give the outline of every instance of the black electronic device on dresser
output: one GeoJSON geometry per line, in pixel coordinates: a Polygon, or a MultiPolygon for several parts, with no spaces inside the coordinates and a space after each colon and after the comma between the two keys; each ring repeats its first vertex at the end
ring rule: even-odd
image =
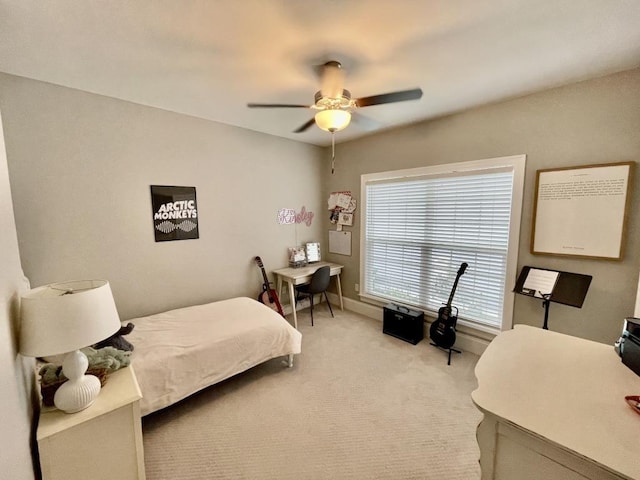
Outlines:
{"type": "Polygon", "coordinates": [[[623,331],[621,337],[616,343],[616,350],[621,357],[623,363],[638,375],[640,375],[640,318],[631,317],[624,319],[623,331]]]}
{"type": "Polygon", "coordinates": [[[390,303],[383,308],[383,333],[387,334],[416,345],[424,338],[424,312],[413,310],[403,306],[390,303]]]}

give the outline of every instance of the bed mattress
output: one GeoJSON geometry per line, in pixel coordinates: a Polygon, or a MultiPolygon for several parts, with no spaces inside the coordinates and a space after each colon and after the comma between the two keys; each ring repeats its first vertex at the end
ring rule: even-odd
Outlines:
{"type": "Polygon", "coordinates": [[[136,328],[126,337],[134,346],[132,361],[143,396],[140,406],[142,416],[170,405],[206,387],[221,381],[270,359],[291,354],[301,353],[301,334],[275,311],[251,298],[240,297],[207,304],[183,308],[129,320],[136,328]]]}

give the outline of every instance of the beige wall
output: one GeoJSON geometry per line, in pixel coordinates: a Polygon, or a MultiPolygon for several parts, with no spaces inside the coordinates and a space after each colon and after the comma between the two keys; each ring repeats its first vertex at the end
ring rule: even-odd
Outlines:
{"type": "MultiPolygon", "coordinates": [[[[519,266],[530,265],[593,275],[594,279],[582,310],[553,303],[550,312],[551,329],[610,343],[617,338],[623,317],[633,313],[639,266],[637,250],[639,188],[635,188],[628,230],[626,256],[622,262],[529,255],[533,192],[536,169],[640,159],[640,69],[614,75],[467,111],[459,114],[337,145],[336,175],[329,174],[328,151],[274,137],[8,75],[0,75],[0,107],[4,112],[9,164],[23,266],[33,285],[87,276],[108,278],[112,283],[122,318],[240,294],[255,295],[261,278],[251,259],[261,254],[268,270],[286,264],[285,247],[310,240],[321,240],[325,257],[345,264],[343,287],[346,296],[358,300],[354,287],[359,280],[359,219],[356,214],[352,257],[328,255],[326,196],[332,190],[351,190],[359,197],[360,175],[365,173],[526,153],[527,169],[519,266]],[[150,217],[149,184],[196,185],[200,215],[200,239],[155,244],[150,217]],[[303,205],[316,213],[313,226],[279,226],[274,219],[276,211],[284,206],[298,209],[303,205]]],[[[537,301],[516,295],[515,322],[536,325],[542,324],[543,310],[537,301]]]]}
{"type": "MultiPolygon", "coordinates": [[[[518,272],[526,265],[592,275],[593,280],[582,309],[556,304],[551,304],[549,318],[550,329],[610,344],[618,338],[624,317],[633,314],[640,262],[639,251],[640,188],[637,182],[640,168],[636,169],[635,185],[628,227],[626,256],[623,261],[590,260],[529,254],[535,174],[538,169],[624,161],[640,161],[640,69],[614,75],[467,111],[432,121],[337,145],[337,170],[335,175],[326,175],[328,191],[350,190],[360,199],[360,175],[367,173],[520,154],[527,154],[527,162],[518,272]]],[[[359,299],[353,287],[359,280],[359,250],[360,220],[358,216],[352,229],[354,239],[352,256],[329,255],[330,260],[344,262],[343,291],[348,298],[359,299]]],[[[542,326],[544,312],[540,301],[516,295],[514,322],[542,326]]],[[[438,92],[425,92],[424,101],[438,92]]],[[[515,285],[515,278],[508,281],[515,285]]]]}
{"type": "Polygon", "coordinates": [[[0,73],[0,108],[4,118],[7,158],[0,159],[0,189],[2,233],[0,240],[3,323],[0,332],[0,353],[3,367],[0,409],[3,413],[0,467],[14,479],[33,478],[29,441],[32,413],[30,396],[33,391],[32,362],[16,355],[16,340],[18,287],[25,288],[18,250],[19,241],[22,265],[33,286],[72,279],[105,278],[111,282],[119,312],[123,319],[176,307],[242,295],[257,296],[263,279],[253,257],[260,254],[268,271],[286,265],[286,247],[319,239],[322,231],[320,210],[324,200],[322,192],[320,148],[219,124],[0,73]],[[193,186],[197,187],[200,239],[159,243],[154,242],[149,186],[153,184],[193,186]],[[277,210],[286,207],[299,211],[303,206],[317,215],[311,225],[278,225],[277,210]],[[9,179],[13,196],[12,209],[9,179]]]}
{"type": "MultiPolygon", "coordinates": [[[[327,194],[333,190],[352,190],[359,200],[360,174],[381,171],[526,153],[528,158],[519,267],[529,265],[594,275],[593,282],[583,309],[551,305],[550,328],[610,344],[618,336],[623,317],[633,313],[639,266],[638,221],[639,189],[635,190],[628,229],[627,255],[622,262],[533,256],[528,253],[535,173],[536,169],[640,159],[640,70],[635,70],[473,110],[337,146],[336,175],[329,175],[328,151],[274,137],[0,73],[0,109],[3,113],[8,161],[22,265],[33,286],[77,278],[103,278],[110,279],[122,319],[190,304],[258,292],[261,279],[252,257],[260,254],[269,270],[286,264],[286,247],[308,241],[322,241],[324,258],[344,263],[343,288],[346,296],[358,300],[354,287],[359,277],[359,219],[356,215],[352,256],[327,255],[327,194]],[[149,188],[153,184],[197,186],[200,240],[154,243],[149,188]],[[276,210],[285,207],[300,209],[303,205],[316,214],[312,227],[276,224],[276,210]]],[[[30,411],[25,368],[15,353],[16,299],[22,280],[4,161],[0,163],[2,273],[3,325],[0,335],[4,388],[0,400],[0,410],[5,416],[0,454],[3,471],[12,472],[12,478],[31,478],[28,443],[30,411]]],[[[541,325],[544,313],[539,302],[516,295],[515,318],[518,323],[541,325]]],[[[438,92],[426,92],[424,101],[438,92]]]]}
{"type": "Polygon", "coordinates": [[[2,120],[0,120],[0,300],[0,383],[2,390],[0,397],[0,421],[2,432],[0,438],[0,477],[18,480],[34,478],[33,466],[30,446],[32,411],[30,398],[33,387],[32,371],[33,367],[33,360],[22,357],[17,352],[17,340],[20,292],[28,288],[21,269],[9,181],[2,128],[2,120]]]}
{"type": "Polygon", "coordinates": [[[324,198],[322,193],[320,148],[212,122],[9,75],[0,75],[0,106],[4,113],[9,168],[23,267],[33,286],[72,279],[103,278],[110,280],[121,318],[125,319],[177,307],[242,295],[257,296],[263,279],[253,259],[260,254],[268,271],[287,265],[286,247],[320,239],[324,198]],[[150,188],[151,184],[193,186],[197,188],[200,239],[155,243],[151,215],[150,188]],[[276,212],[285,206],[299,211],[302,206],[316,214],[311,225],[278,225],[276,212]]]}

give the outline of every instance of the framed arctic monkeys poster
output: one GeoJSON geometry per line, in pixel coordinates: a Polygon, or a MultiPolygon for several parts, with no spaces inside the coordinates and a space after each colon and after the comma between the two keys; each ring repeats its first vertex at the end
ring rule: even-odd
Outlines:
{"type": "Polygon", "coordinates": [[[151,185],[152,211],[155,238],[156,242],[191,239],[199,238],[196,187],[151,185]]]}

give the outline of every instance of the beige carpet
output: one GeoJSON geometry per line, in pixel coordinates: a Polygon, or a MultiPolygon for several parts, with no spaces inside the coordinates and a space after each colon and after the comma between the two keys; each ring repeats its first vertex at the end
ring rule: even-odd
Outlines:
{"type": "Polygon", "coordinates": [[[302,352],[291,369],[284,367],[280,359],[273,360],[197,394],[178,404],[143,418],[146,472],[148,480],[171,479],[407,479],[472,480],[480,478],[475,430],[482,416],[471,403],[470,394],[476,385],[473,369],[478,357],[468,353],[453,356],[451,366],[447,366],[445,353],[429,345],[427,338],[415,346],[382,333],[381,322],[334,308],[336,318],[331,318],[323,303],[314,313],[315,326],[311,328],[308,309],[299,313],[298,320],[303,337],[302,352]]]}

